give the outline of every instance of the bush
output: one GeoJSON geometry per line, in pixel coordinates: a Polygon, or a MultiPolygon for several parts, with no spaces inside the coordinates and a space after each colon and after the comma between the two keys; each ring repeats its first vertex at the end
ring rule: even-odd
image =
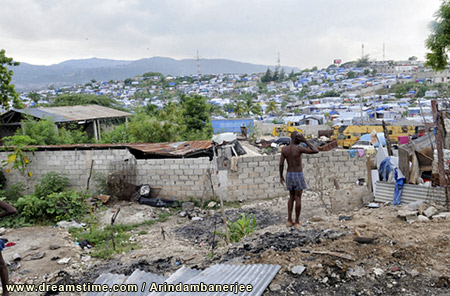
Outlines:
{"type": "Polygon", "coordinates": [[[15,205],[21,218],[23,218],[26,223],[33,224],[41,224],[54,223],[63,220],[68,220],[83,216],[89,211],[86,201],[89,196],[87,193],[82,193],[74,191],[64,191],[62,192],[54,193],[40,197],[35,194],[31,195],[28,195],[18,199],[15,205]]]}
{"type": "Polygon", "coordinates": [[[43,198],[54,193],[58,193],[64,191],[68,186],[69,185],[68,178],[64,176],[62,176],[54,172],[50,172],[44,176],[40,182],[40,184],[35,185],[35,191],[34,195],[36,195],[36,197],[43,198]]]}
{"type": "Polygon", "coordinates": [[[10,186],[9,188],[4,190],[0,190],[0,198],[9,203],[14,204],[19,198],[23,196],[23,192],[24,186],[23,184],[19,182],[10,186]]]}

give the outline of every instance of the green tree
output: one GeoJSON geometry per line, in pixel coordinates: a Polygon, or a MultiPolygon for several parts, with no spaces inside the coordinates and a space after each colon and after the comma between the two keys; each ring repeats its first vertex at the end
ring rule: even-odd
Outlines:
{"type": "Polygon", "coordinates": [[[1,48],[0,53],[0,105],[7,109],[9,108],[9,103],[12,99],[15,103],[17,101],[19,96],[11,82],[13,74],[13,70],[8,70],[7,66],[18,66],[19,62],[13,61],[13,58],[7,57],[5,54],[5,50],[1,48]]]}
{"type": "Polygon", "coordinates": [[[365,69],[363,73],[363,74],[367,76],[368,75],[369,75],[371,71],[369,69],[365,69]]]}
{"type": "Polygon", "coordinates": [[[197,95],[190,97],[184,97],[183,102],[184,102],[184,106],[183,114],[186,125],[186,135],[188,139],[193,140],[197,140],[210,139],[213,131],[212,127],[209,113],[208,106],[204,97],[197,95]]]}
{"type": "Polygon", "coordinates": [[[357,60],[356,66],[360,68],[364,67],[368,67],[370,65],[369,60],[369,55],[365,55],[361,57],[361,58],[357,60]]]}
{"type": "Polygon", "coordinates": [[[64,95],[59,95],[52,99],[51,103],[47,105],[52,107],[65,106],[88,105],[93,104],[111,108],[120,109],[124,109],[119,107],[118,108],[118,103],[115,99],[105,96],[101,96],[89,94],[62,94],[64,95]]]}
{"type": "Polygon", "coordinates": [[[347,73],[347,77],[350,79],[355,78],[356,77],[356,73],[354,71],[350,71],[347,73]]]}
{"type": "Polygon", "coordinates": [[[273,81],[273,78],[271,70],[268,67],[265,74],[261,79],[261,82],[267,83],[268,82],[273,81]]]}
{"type": "Polygon", "coordinates": [[[41,95],[35,92],[31,92],[28,94],[28,98],[34,102],[34,103],[38,104],[41,99],[41,95]]]}
{"type": "Polygon", "coordinates": [[[278,109],[276,105],[275,101],[269,101],[269,103],[267,105],[265,112],[267,114],[272,114],[278,111],[276,110],[278,109]]]}
{"type": "Polygon", "coordinates": [[[431,33],[428,37],[425,43],[426,46],[431,52],[426,53],[426,61],[425,65],[431,68],[436,71],[445,70],[448,63],[448,51],[450,47],[450,1],[444,0],[441,5],[439,9],[435,14],[435,21],[430,24],[431,33]]]}

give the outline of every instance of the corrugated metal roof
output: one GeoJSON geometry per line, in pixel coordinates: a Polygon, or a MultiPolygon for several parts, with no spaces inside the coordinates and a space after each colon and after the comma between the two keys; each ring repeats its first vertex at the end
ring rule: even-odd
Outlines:
{"type": "Polygon", "coordinates": [[[31,108],[23,109],[13,109],[13,111],[25,114],[28,114],[34,117],[41,118],[50,118],[56,122],[65,122],[78,121],[98,119],[115,118],[120,117],[126,117],[131,115],[130,113],[102,106],[96,105],[86,105],[84,106],[74,106],[52,107],[31,108]]]}
{"type": "Polygon", "coordinates": [[[212,147],[212,140],[203,140],[201,141],[190,141],[167,143],[131,143],[109,144],[80,144],[58,145],[51,145],[29,146],[38,150],[58,150],[65,149],[69,150],[80,149],[120,149],[129,148],[133,154],[133,150],[137,151],[145,155],[154,155],[178,157],[193,155],[199,153],[204,152],[212,147]]]}
{"type": "MultiPolygon", "coordinates": [[[[429,187],[417,185],[409,184],[405,184],[400,198],[402,203],[409,203],[417,201],[436,202],[436,203],[445,204],[446,200],[446,194],[444,188],[433,187],[429,187]]],[[[380,202],[392,202],[395,188],[395,183],[390,183],[378,181],[376,184],[375,201],[380,202]]]]}
{"type": "Polygon", "coordinates": [[[145,281],[147,288],[152,283],[160,284],[164,282],[167,278],[156,274],[139,270],[135,270],[128,278],[128,279],[123,283],[127,285],[132,284],[137,285],[139,291],[120,292],[112,293],[111,296],[144,296],[149,295],[148,288],[142,291],[141,286],[142,288],[145,281]]]}
{"type": "MultiPolygon", "coordinates": [[[[123,284],[127,277],[124,275],[120,274],[104,273],[106,274],[101,274],[96,280],[93,284],[98,284],[102,285],[106,284],[110,287],[115,284],[121,285],[119,284],[123,284]]],[[[84,295],[87,296],[107,296],[111,295],[110,292],[88,292],[84,295]]]]}
{"type": "MultiPolygon", "coordinates": [[[[184,285],[189,284],[198,284],[203,283],[207,285],[220,285],[227,284],[231,285],[237,282],[237,283],[247,285],[247,284],[252,285],[253,288],[251,292],[240,292],[236,293],[230,292],[202,292],[201,295],[209,296],[216,295],[243,295],[260,296],[268,286],[279,270],[282,266],[276,265],[259,264],[245,265],[237,265],[219,264],[210,267],[193,277],[183,283],[184,285]]],[[[182,295],[191,296],[199,295],[199,292],[183,292],[182,295]]],[[[161,295],[173,296],[181,294],[175,292],[168,292],[164,293],[159,294],[161,295]]],[[[152,293],[149,296],[159,295],[156,293],[152,293]]]]}
{"type": "Polygon", "coordinates": [[[185,156],[197,152],[206,150],[212,147],[212,140],[204,140],[202,141],[190,141],[170,143],[153,143],[131,144],[126,144],[126,146],[132,149],[138,150],[146,154],[166,155],[175,156],[185,156]]]}

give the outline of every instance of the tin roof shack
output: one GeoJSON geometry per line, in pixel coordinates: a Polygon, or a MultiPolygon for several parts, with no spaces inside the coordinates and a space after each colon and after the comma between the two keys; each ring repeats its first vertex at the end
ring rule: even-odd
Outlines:
{"type": "Polygon", "coordinates": [[[21,121],[25,119],[27,115],[37,120],[44,119],[50,119],[54,121],[57,127],[61,127],[70,128],[70,124],[75,124],[77,128],[82,127],[83,130],[87,132],[90,137],[93,137],[97,140],[101,138],[101,125],[105,126],[114,123],[126,121],[130,113],[98,105],[87,105],[85,106],[44,107],[40,108],[12,109],[1,115],[0,138],[14,135],[17,129],[21,127],[21,121]]]}

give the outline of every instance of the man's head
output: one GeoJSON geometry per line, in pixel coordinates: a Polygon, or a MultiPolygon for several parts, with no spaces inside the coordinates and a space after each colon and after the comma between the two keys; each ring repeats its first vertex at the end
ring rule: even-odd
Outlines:
{"type": "Polygon", "coordinates": [[[295,131],[291,133],[291,141],[297,144],[301,143],[300,142],[299,137],[300,133],[297,131],[295,131]]]}

